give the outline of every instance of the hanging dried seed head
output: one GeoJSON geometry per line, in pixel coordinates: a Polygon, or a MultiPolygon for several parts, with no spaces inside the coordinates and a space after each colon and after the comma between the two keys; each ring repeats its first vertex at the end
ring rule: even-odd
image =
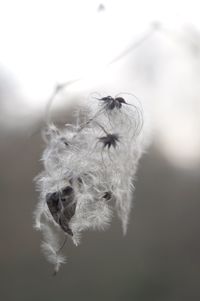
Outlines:
{"type": "Polygon", "coordinates": [[[42,231],[44,239],[42,249],[49,261],[54,264],[56,272],[65,260],[61,252],[67,238],[71,238],[75,245],[79,245],[82,232],[88,229],[94,229],[103,230],[107,228],[115,210],[121,220],[123,227],[123,232],[126,233],[127,225],[131,207],[133,187],[132,182],[134,178],[138,161],[145,147],[140,130],[142,126],[142,110],[127,97],[123,98],[127,93],[120,93],[114,97],[110,96],[102,97],[98,93],[97,100],[77,109],[76,123],[67,125],[59,130],[56,126],[50,124],[44,137],[47,145],[42,157],[44,164],[44,170],[37,178],[37,186],[40,191],[40,199],[34,214],[36,227],[42,231]],[[60,244],[63,234],[65,237],[64,244],[60,244]]]}

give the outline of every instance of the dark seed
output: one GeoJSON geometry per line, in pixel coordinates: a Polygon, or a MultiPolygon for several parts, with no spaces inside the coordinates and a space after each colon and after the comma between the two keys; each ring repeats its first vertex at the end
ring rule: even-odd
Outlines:
{"type": "Polygon", "coordinates": [[[120,97],[116,97],[118,98],[115,98],[115,102],[116,101],[120,103],[125,103],[127,102],[123,99],[125,98],[120,97]]]}
{"type": "Polygon", "coordinates": [[[64,232],[68,233],[69,235],[73,236],[73,233],[69,226],[68,221],[65,217],[64,215],[61,215],[59,219],[59,224],[64,232]]]}
{"type": "Polygon", "coordinates": [[[98,100],[105,102],[104,103],[104,105],[105,109],[110,110],[110,111],[114,109],[114,108],[119,109],[121,108],[123,103],[126,104],[126,102],[123,97],[118,97],[114,98],[110,96],[106,96],[108,97],[104,97],[98,100]]]}
{"type": "Polygon", "coordinates": [[[104,147],[108,147],[108,150],[112,145],[115,148],[117,144],[117,143],[119,140],[119,136],[116,134],[107,134],[107,136],[100,137],[99,140],[101,142],[104,144],[104,147]]]}
{"type": "Polygon", "coordinates": [[[105,192],[105,195],[104,193],[103,198],[105,198],[107,200],[111,199],[112,196],[111,192],[105,192]]]}
{"type": "Polygon", "coordinates": [[[62,191],[62,195],[65,196],[69,195],[73,192],[73,188],[70,186],[65,187],[62,191]]]}
{"type": "Polygon", "coordinates": [[[69,222],[73,216],[74,216],[76,208],[76,203],[73,203],[73,204],[66,207],[63,212],[64,216],[66,217],[69,222]]]}
{"type": "Polygon", "coordinates": [[[48,193],[46,196],[46,202],[50,212],[53,218],[57,224],[59,224],[62,230],[72,236],[73,235],[72,231],[69,227],[69,223],[72,217],[74,216],[76,208],[76,203],[74,203],[74,196],[73,192],[74,192],[73,188],[70,186],[68,186],[63,189],[61,193],[60,192],[48,193]]]}
{"type": "Polygon", "coordinates": [[[59,193],[57,192],[53,192],[55,193],[48,193],[46,197],[48,203],[48,200],[50,203],[50,201],[55,203],[59,201],[59,193]]]}
{"type": "Polygon", "coordinates": [[[62,206],[59,200],[59,194],[55,192],[56,193],[51,193],[47,194],[46,198],[46,202],[50,212],[56,222],[58,223],[59,215],[60,210],[61,212],[62,206]]]}
{"type": "Polygon", "coordinates": [[[114,109],[116,105],[114,101],[114,100],[107,106],[109,110],[113,110],[114,109]]]}
{"type": "Polygon", "coordinates": [[[78,177],[77,180],[81,185],[83,182],[81,177],[78,177]]]}
{"type": "Polygon", "coordinates": [[[70,232],[70,233],[73,232],[69,230],[71,230],[69,227],[68,222],[64,216],[62,214],[59,219],[59,224],[63,231],[67,233],[70,232]]]}

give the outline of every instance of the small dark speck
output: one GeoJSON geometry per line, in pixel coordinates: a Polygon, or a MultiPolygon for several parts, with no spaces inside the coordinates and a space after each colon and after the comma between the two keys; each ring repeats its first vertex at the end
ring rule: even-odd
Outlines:
{"type": "Polygon", "coordinates": [[[104,199],[109,200],[110,200],[112,196],[111,192],[107,191],[109,192],[105,192],[105,194],[103,196],[104,199]]]}
{"type": "Polygon", "coordinates": [[[64,196],[72,194],[73,190],[74,189],[70,186],[66,186],[62,191],[62,193],[64,196]]]}
{"type": "Polygon", "coordinates": [[[63,137],[62,136],[61,140],[67,147],[69,145],[65,138],[63,137]]]}
{"type": "Polygon", "coordinates": [[[97,11],[100,12],[106,11],[105,10],[105,5],[101,3],[102,4],[99,4],[97,11]]]}

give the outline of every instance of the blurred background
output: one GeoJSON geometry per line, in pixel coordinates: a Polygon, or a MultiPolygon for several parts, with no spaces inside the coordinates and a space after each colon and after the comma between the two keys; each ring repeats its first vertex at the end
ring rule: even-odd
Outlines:
{"type": "Polygon", "coordinates": [[[144,301],[200,301],[200,243],[199,238],[200,184],[200,28],[198,1],[190,0],[147,1],[109,0],[100,1],[92,0],[39,1],[1,0],[0,5],[0,196],[1,201],[0,224],[1,241],[0,256],[0,300],[13,301],[51,300],[144,301]],[[146,141],[151,139],[151,145],[140,161],[135,185],[134,204],[127,236],[123,238],[120,224],[115,217],[109,230],[105,232],[88,232],[84,234],[82,243],[78,248],[70,243],[64,248],[69,260],[56,277],[52,277],[52,266],[47,263],[40,250],[41,234],[33,230],[33,212],[39,196],[35,190],[34,178],[42,169],[40,158],[45,145],[41,137],[41,130],[45,124],[47,108],[55,87],[67,83],[56,95],[50,109],[50,119],[60,125],[72,121],[72,109],[95,92],[105,93],[115,95],[121,92],[134,93],[143,105],[146,141]]]}

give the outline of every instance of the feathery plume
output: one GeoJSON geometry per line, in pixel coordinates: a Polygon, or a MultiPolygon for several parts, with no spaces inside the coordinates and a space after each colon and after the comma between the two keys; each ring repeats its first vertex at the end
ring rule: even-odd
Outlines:
{"type": "Polygon", "coordinates": [[[65,260],[59,248],[59,233],[63,233],[73,241],[75,245],[79,245],[82,232],[88,229],[105,230],[109,225],[115,209],[122,223],[123,233],[126,233],[132,202],[134,186],[133,182],[137,167],[138,161],[143,151],[142,134],[143,118],[141,106],[133,102],[127,103],[126,94],[116,97],[107,96],[92,97],[87,106],[79,107],[78,115],[84,118],[77,118],[75,125],[67,124],[62,130],[50,123],[43,135],[47,145],[42,156],[44,170],[37,178],[37,187],[40,192],[40,197],[38,205],[35,211],[35,227],[43,232],[44,238],[42,248],[49,261],[55,265],[56,273],[60,266],[65,260]]]}

